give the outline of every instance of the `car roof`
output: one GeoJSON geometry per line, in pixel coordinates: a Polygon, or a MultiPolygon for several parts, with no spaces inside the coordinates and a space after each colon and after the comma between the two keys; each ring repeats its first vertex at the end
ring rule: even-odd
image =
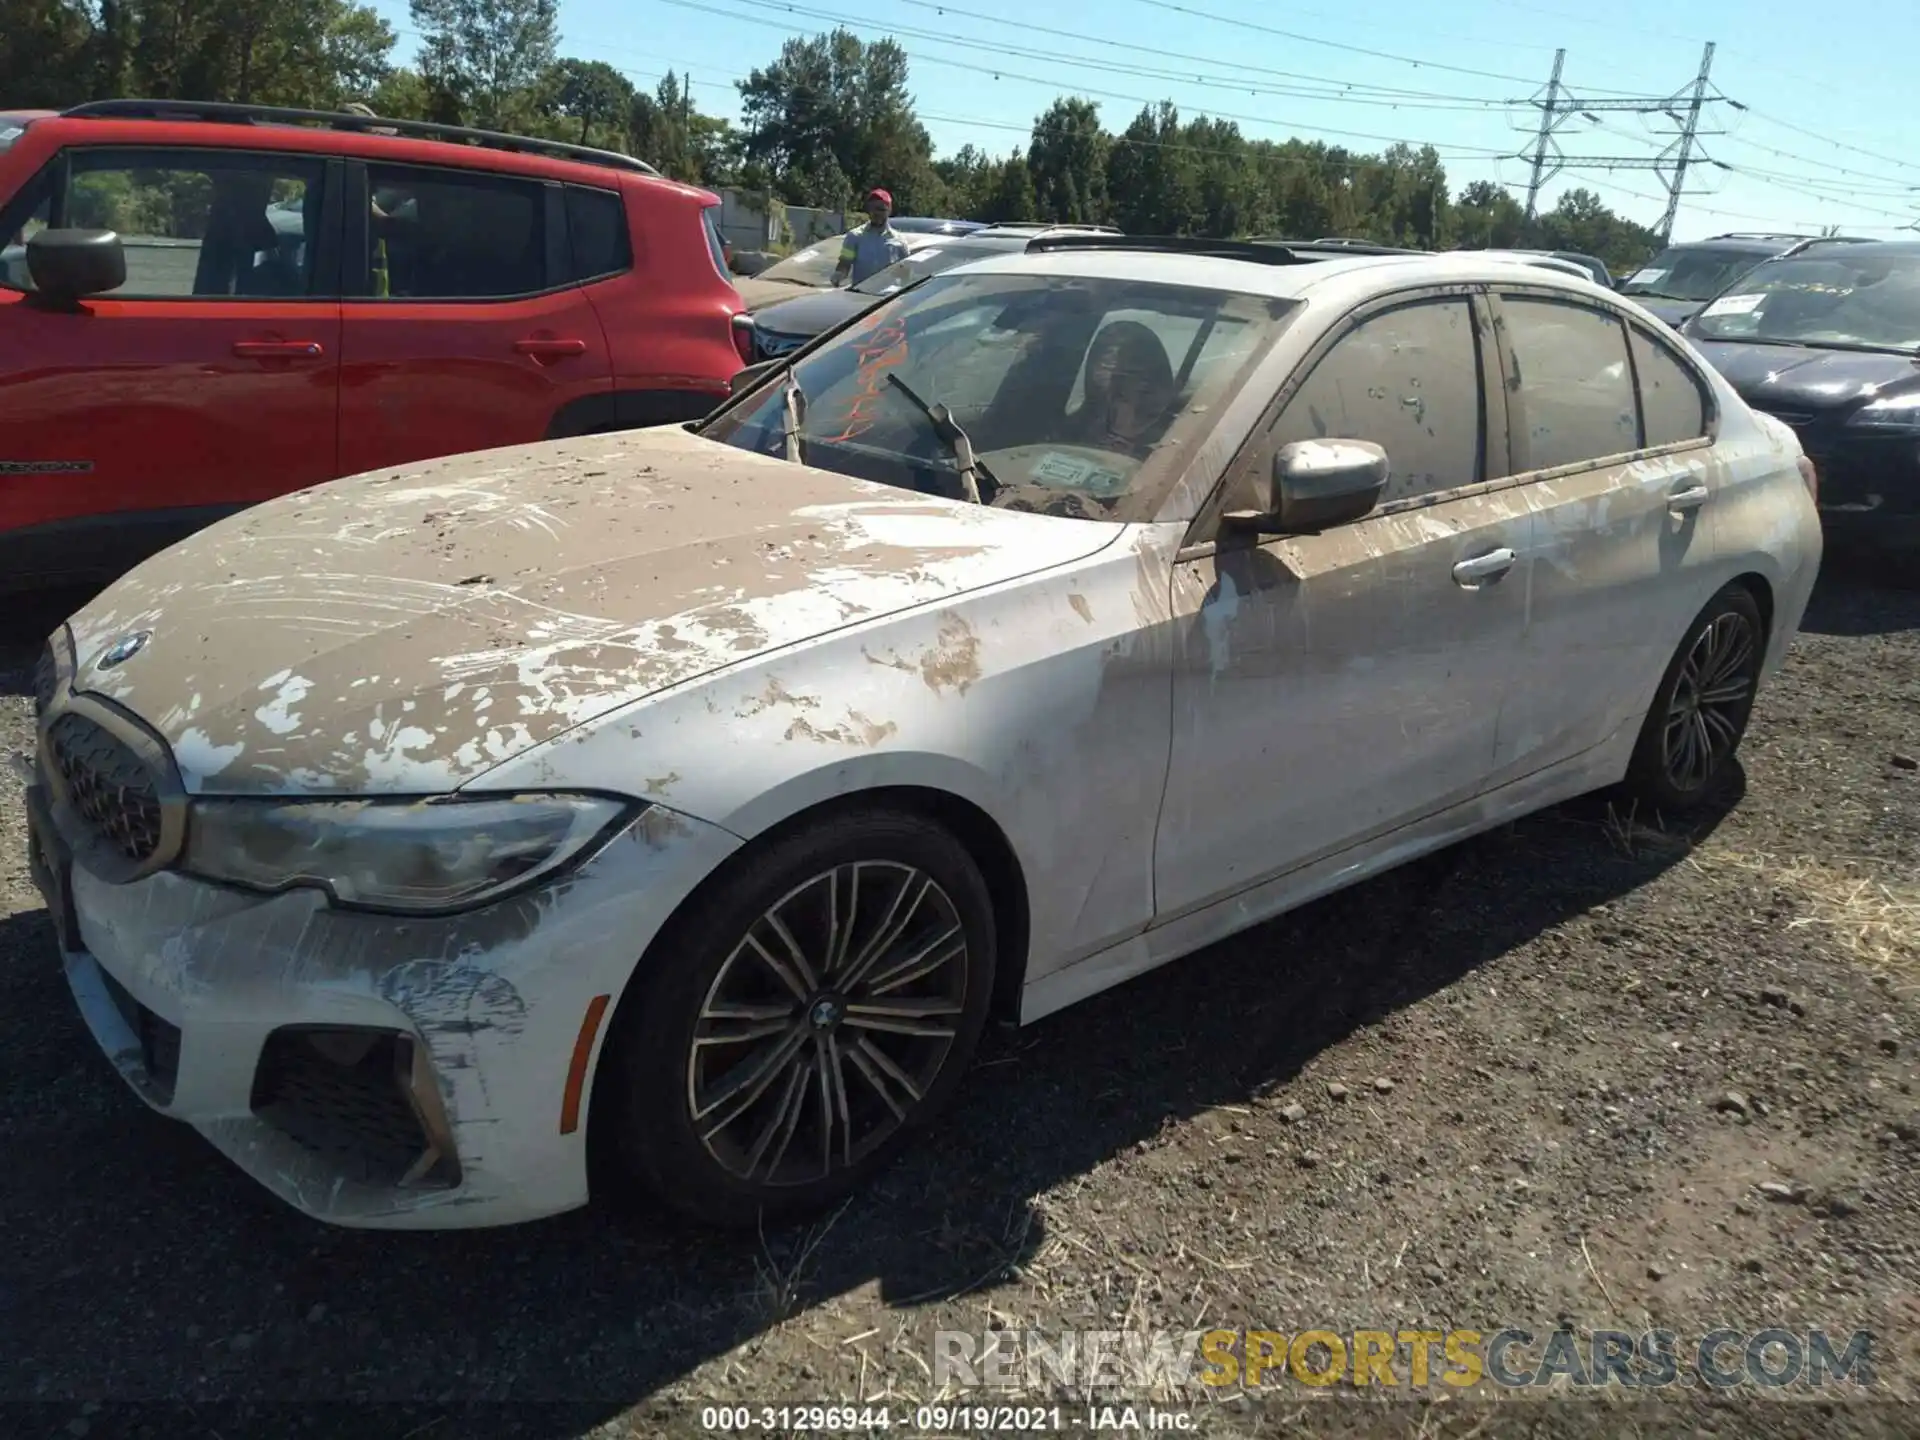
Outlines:
{"type": "Polygon", "coordinates": [[[1580,293],[1610,293],[1594,281],[1559,268],[1535,264],[1510,255],[1457,252],[1347,256],[1325,251],[1311,261],[1270,263],[1215,254],[1173,252],[1105,245],[1098,248],[1024,249],[975,261],[949,272],[1029,274],[1077,278],[1151,282],[1239,292],[1278,299],[1303,299],[1318,290],[1360,294],[1423,283],[1513,282],[1519,271],[1527,282],[1561,287],[1580,293]]]}
{"type": "Polygon", "coordinates": [[[152,128],[173,144],[246,144],[245,131],[267,131],[286,143],[284,148],[372,158],[387,153],[397,163],[407,156],[415,163],[457,163],[508,172],[563,174],[578,180],[590,168],[602,184],[617,177],[716,202],[710,191],[666,178],[653,166],[630,155],[531,136],[377,115],[224,102],[125,99],[90,102],[57,112],[40,112],[39,121],[86,126],[152,128]]]}
{"type": "Polygon", "coordinates": [[[1819,246],[1828,245],[1844,245],[1847,254],[1909,256],[1920,255],[1920,240],[1854,240],[1843,237],[1825,237],[1792,258],[1800,258],[1819,246]]]}

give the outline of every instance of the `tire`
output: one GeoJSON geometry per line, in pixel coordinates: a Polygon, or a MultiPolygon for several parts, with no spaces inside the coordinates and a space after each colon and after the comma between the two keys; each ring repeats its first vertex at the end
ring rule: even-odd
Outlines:
{"type": "Polygon", "coordinates": [[[1731,773],[1756,695],[1767,642],[1766,628],[1756,600],[1746,587],[1736,584],[1719,591],[1693,621],[1663,676],[1639,736],[1623,789],[1627,796],[1661,814],[1683,815],[1706,806],[1720,795],[1731,773]]]}
{"type": "Polygon", "coordinates": [[[989,1014],[996,958],[993,904],[980,870],[960,842],[931,820],[894,810],[864,809],[836,814],[742,853],[656,939],[619,1008],[593,1120],[594,1137],[618,1190],[644,1195],[701,1224],[731,1228],[803,1218],[857,1191],[942,1111],[969,1064],[989,1014]],[[830,918],[851,914],[836,957],[823,939],[830,918]],[[874,945],[891,923],[897,931],[891,943],[874,945]],[[910,1034],[891,1025],[947,1034],[910,1034]]]}

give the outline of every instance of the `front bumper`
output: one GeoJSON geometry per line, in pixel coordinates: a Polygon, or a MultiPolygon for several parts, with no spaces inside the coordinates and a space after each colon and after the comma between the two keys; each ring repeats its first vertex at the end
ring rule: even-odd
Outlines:
{"type": "MultiPolygon", "coordinates": [[[[677,905],[741,843],[728,832],[655,807],[563,881],[453,919],[402,919],[333,910],[311,890],[261,897],[165,871],[116,885],[73,863],[63,965],[82,1018],[123,1077],[152,1108],[193,1126],[243,1170],[305,1214],[336,1225],[375,1228],[464,1228],[517,1223],[577,1207],[588,1200],[585,1108],[570,1134],[563,1127],[564,1096],[584,1021],[601,995],[609,1018],[640,955],[677,905]]],[[[56,859],[36,840],[34,871],[51,908],[62,903],[56,859]]],[[[600,1022],[588,1048],[587,1094],[608,1026],[600,1022]]]]}

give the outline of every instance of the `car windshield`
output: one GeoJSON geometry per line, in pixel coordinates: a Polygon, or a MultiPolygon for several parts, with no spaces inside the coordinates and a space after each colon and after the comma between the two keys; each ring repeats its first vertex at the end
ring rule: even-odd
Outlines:
{"type": "Polygon", "coordinates": [[[806,464],[924,494],[963,499],[966,485],[956,455],[965,448],[927,414],[943,406],[972,446],[981,501],[996,507],[1099,520],[1148,518],[1273,339],[1283,330],[1298,302],[1220,290],[1115,279],[958,272],[937,277],[871,312],[716,416],[701,431],[710,439],[772,457],[788,454],[789,377],[798,388],[798,451],[806,464]]]}
{"type": "Polygon", "coordinates": [[[1622,294],[1702,302],[1713,297],[1745,273],[1769,257],[1744,250],[1697,246],[1671,247],[1661,252],[1650,264],[1631,275],[1621,287],[1622,294]]]}
{"type": "Polygon", "coordinates": [[[1689,333],[1699,339],[1920,352],[1920,251],[1876,254],[1870,252],[1796,258],[1767,264],[1746,276],[1728,292],[1717,297],[1694,318],[1689,333]]]}
{"type": "Polygon", "coordinates": [[[911,283],[969,261],[1007,252],[1010,247],[979,244],[937,243],[919,249],[904,259],[884,268],[851,289],[861,294],[879,296],[891,294],[911,283]]]}
{"type": "Polygon", "coordinates": [[[839,237],[812,245],[770,266],[752,278],[819,288],[828,288],[839,257],[841,242],[839,237]]]}

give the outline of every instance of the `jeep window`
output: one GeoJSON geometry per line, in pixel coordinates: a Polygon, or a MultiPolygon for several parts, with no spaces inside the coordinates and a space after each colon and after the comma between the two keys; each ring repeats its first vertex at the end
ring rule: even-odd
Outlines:
{"type": "Polygon", "coordinates": [[[633,262],[623,197],[619,193],[569,185],[567,192],[568,230],[576,281],[587,282],[621,274],[631,268],[633,262]]]}
{"type": "MultiPolygon", "coordinates": [[[[1293,313],[1298,302],[1212,289],[1138,281],[957,271],[932,278],[879,307],[799,360],[790,371],[805,400],[800,446],[805,463],[883,484],[957,499],[963,494],[952,446],[920,407],[948,406],[987,473],[979,480],[982,499],[991,506],[1098,520],[1150,518],[1293,313]]],[[[785,373],[711,420],[703,435],[766,456],[785,454],[785,373]]]]}
{"type": "Polygon", "coordinates": [[[51,195],[50,175],[38,177],[0,213],[0,285],[13,290],[24,291],[34,289],[27,267],[26,243],[37,231],[46,227],[50,219],[51,195]]]}
{"type": "Polygon", "coordinates": [[[1710,303],[1690,322],[1689,335],[1700,340],[1920,353],[1920,249],[1890,251],[1871,246],[1849,247],[1844,253],[1777,261],[1757,269],[1710,303]]]}
{"type": "Polygon", "coordinates": [[[502,299],[549,290],[544,186],[528,181],[473,172],[376,164],[367,168],[371,192],[365,285],[358,293],[377,299],[413,300],[502,299]]]}
{"type": "MultiPolygon", "coordinates": [[[[312,294],[313,255],[305,236],[316,225],[323,197],[324,161],[293,155],[171,150],[83,149],[68,153],[66,192],[49,198],[10,243],[24,245],[25,234],[59,214],[63,227],[113,230],[120,236],[126,257],[127,281],[113,296],[130,299],[303,297],[312,294]]],[[[24,262],[16,270],[8,253],[8,282],[27,289],[24,262]]]]}
{"type": "Polygon", "coordinates": [[[720,276],[731,281],[732,276],[729,247],[720,231],[717,217],[721,207],[717,205],[703,206],[702,215],[703,227],[710,255],[720,276]]]}

